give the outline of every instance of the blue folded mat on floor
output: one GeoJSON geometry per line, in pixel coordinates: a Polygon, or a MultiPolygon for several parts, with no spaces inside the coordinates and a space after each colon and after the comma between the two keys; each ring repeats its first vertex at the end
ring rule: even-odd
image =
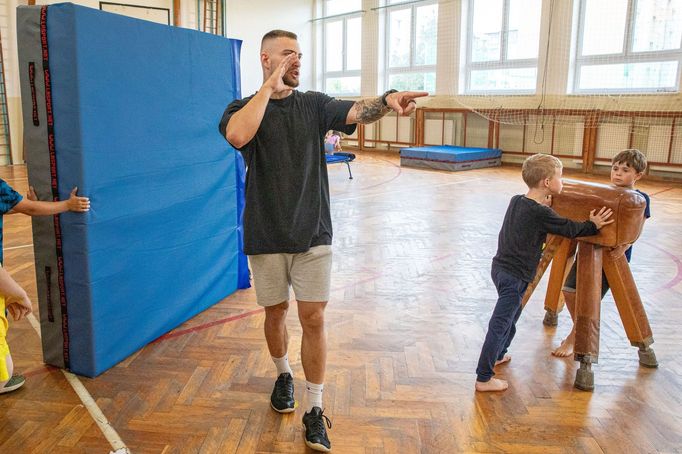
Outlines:
{"type": "Polygon", "coordinates": [[[450,145],[443,145],[441,146],[435,146],[413,147],[402,148],[400,152],[401,157],[425,159],[437,161],[458,162],[498,158],[501,157],[501,149],[496,149],[452,146],[450,145]]]}

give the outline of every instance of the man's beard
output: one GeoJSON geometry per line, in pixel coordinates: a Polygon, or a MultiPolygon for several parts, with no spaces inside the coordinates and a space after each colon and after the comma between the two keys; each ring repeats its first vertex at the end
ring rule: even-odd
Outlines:
{"type": "Polygon", "coordinates": [[[298,87],[299,83],[299,81],[285,74],[283,78],[283,82],[288,86],[292,88],[294,88],[298,87]]]}

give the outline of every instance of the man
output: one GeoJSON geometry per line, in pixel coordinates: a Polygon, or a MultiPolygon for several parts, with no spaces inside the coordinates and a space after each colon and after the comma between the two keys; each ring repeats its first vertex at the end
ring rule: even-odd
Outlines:
{"type": "Polygon", "coordinates": [[[293,378],[287,355],[288,335],[285,322],[289,304],[289,285],[294,289],[302,332],[301,359],[306,380],[305,413],[303,417],[306,445],[315,450],[329,452],[331,448],[324,421],[331,427],[329,419],[323,414],[322,396],[326,362],[326,337],[324,327],[324,311],[329,297],[330,285],[332,229],[328,180],[324,150],[324,134],[331,129],[353,134],[356,123],[368,124],[378,120],[391,110],[403,115],[409,115],[416,107],[415,98],[428,95],[421,92],[397,92],[391,89],[381,97],[354,102],[337,100],[317,92],[302,93],[294,89],[299,85],[301,54],[296,35],[289,31],[274,30],[263,36],[260,55],[264,83],[255,95],[229,104],[218,127],[230,144],[242,152],[247,166],[244,220],[244,247],[252,269],[258,304],[265,307],[264,332],[269,351],[277,368],[278,376],[271,397],[271,406],[276,412],[289,413],[295,409],[293,378]]]}

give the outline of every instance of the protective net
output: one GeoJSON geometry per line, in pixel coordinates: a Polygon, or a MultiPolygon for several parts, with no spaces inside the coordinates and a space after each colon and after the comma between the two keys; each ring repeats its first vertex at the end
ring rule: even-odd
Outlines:
{"type": "Polygon", "coordinates": [[[682,0],[357,0],[353,2],[325,0],[320,11],[318,51],[318,88],[337,96],[374,96],[389,88],[430,91],[431,96],[418,102],[424,117],[404,119],[391,116],[364,130],[364,146],[399,146],[411,143],[492,146],[519,153],[546,152],[579,159],[589,149],[597,161],[605,161],[624,148],[636,147],[645,151],[651,162],[682,166],[682,97],[680,93],[680,74],[682,70],[682,0]]]}

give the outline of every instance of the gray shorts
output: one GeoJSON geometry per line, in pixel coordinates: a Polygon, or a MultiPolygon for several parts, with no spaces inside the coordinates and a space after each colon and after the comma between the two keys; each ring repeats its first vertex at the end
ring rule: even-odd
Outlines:
{"type": "Polygon", "coordinates": [[[315,302],[325,302],[329,300],[332,257],[332,250],[330,245],[321,245],[310,248],[307,252],[294,254],[283,253],[277,254],[261,254],[248,256],[254,282],[258,304],[265,307],[275,305],[289,300],[289,286],[293,287],[295,296],[298,301],[315,302]]]}

